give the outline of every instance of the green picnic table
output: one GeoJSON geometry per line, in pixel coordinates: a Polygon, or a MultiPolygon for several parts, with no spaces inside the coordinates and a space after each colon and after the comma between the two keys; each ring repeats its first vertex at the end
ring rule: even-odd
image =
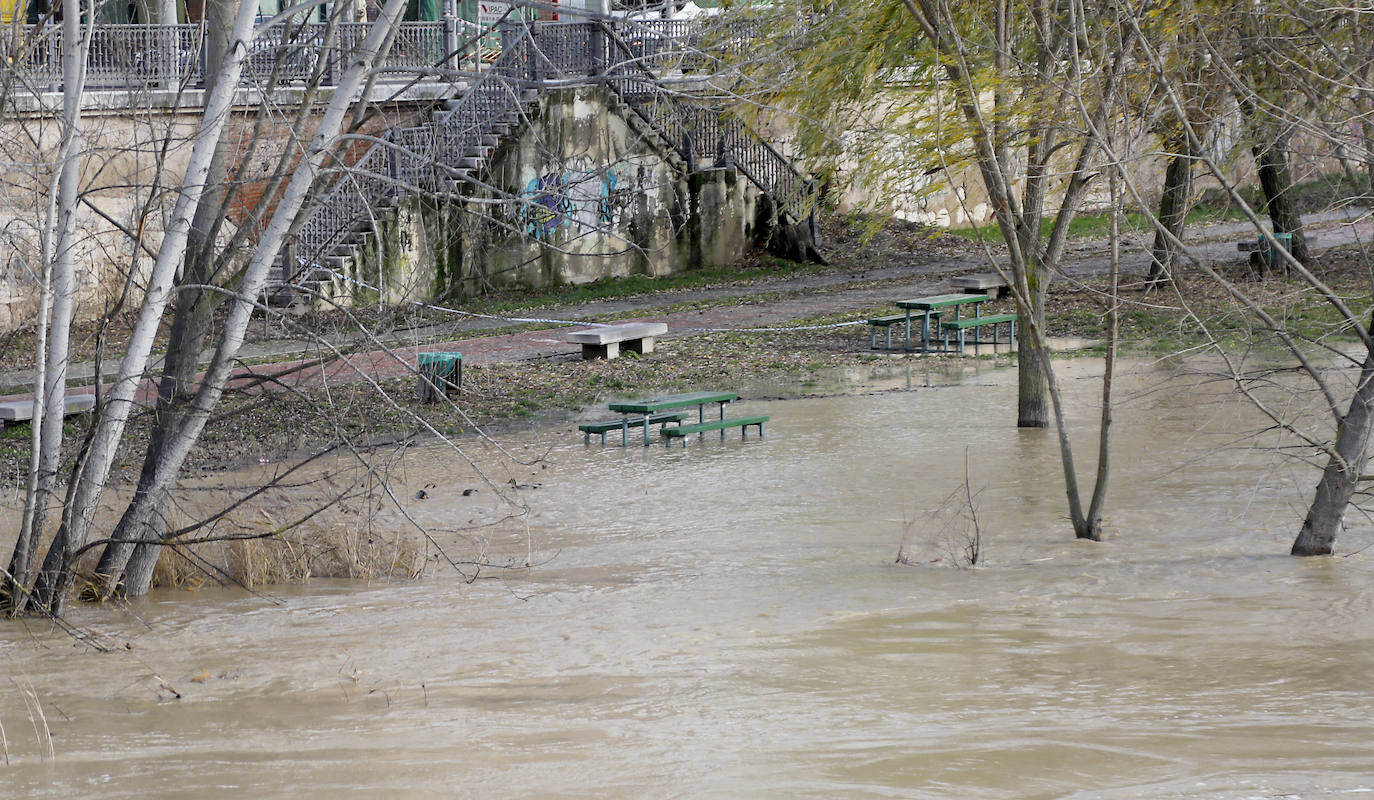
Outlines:
{"type": "Polygon", "coordinates": [[[987,302],[990,298],[985,294],[973,294],[951,293],[897,301],[896,306],[903,309],[907,314],[905,350],[911,351],[911,330],[910,317],[913,309],[925,312],[922,316],[922,352],[930,352],[930,320],[932,316],[938,321],[943,309],[953,308],[955,321],[959,319],[962,305],[973,304],[974,317],[979,316],[981,304],[987,302]]]}
{"type": "Polygon", "coordinates": [[[638,401],[615,402],[608,404],[609,409],[626,415],[622,431],[622,445],[627,434],[629,419],[633,416],[643,416],[644,436],[644,445],[649,447],[649,418],[653,413],[698,406],[698,423],[704,423],[704,407],[711,403],[719,403],[719,418],[724,420],[724,405],[739,398],[739,394],[732,392],[690,392],[646,400],[638,401]]]}

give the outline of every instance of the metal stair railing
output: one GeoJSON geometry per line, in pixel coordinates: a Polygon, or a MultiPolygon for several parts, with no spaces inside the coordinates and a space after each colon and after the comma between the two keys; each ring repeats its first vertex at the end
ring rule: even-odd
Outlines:
{"type": "MultiPolygon", "coordinates": [[[[807,220],[814,202],[815,186],[792,166],[791,162],[736,117],[669,90],[646,64],[692,36],[691,28],[675,20],[650,23],[622,22],[505,24],[501,28],[502,54],[455,103],[422,125],[391,129],[355,163],[334,169],[343,175],[331,183],[296,231],[294,253],[297,263],[311,269],[352,236],[371,228],[378,209],[392,205],[402,197],[422,193],[445,194],[450,183],[472,172],[473,155],[492,147],[495,125],[521,109],[522,88],[561,81],[573,86],[602,82],[673,149],[692,170],[705,163],[734,168],[772,198],[780,212],[799,222],[807,220]]],[[[301,270],[283,266],[282,278],[289,283],[301,270]]]]}
{"type": "MultiPolygon", "coordinates": [[[[718,166],[732,166],[772,198],[781,212],[799,222],[807,220],[812,213],[816,191],[814,183],[799,173],[787,159],[735,116],[690,100],[683,94],[670,91],[646,65],[652,54],[640,43],[651,38],[647,35],[627,39],[617,27],[600,23],[590,23],[602,27],[608,51],[606,57],[608,85],[630,108],[663,136],[692,167],[708,157],[718,166]]],[[[654,27],[647,30],[652,34],[673,29],[654,27]]]]}
{"type": "Polygon", "coordinates": [[[389,130],[353,164],[334,168],[341,175],[324,190],[293,236],[295,265],[282,264],[281,280],[289,284],[315,268],[338,246],[355,244],[345,240],[360,232],[360,225],[370,229],[377,210],[394,204],[403,197],[421,193],[444,193],[447,183],[461,173],[468,151],[481,145],[494,123],[520,108],[519,90],[509,84],[513,75],[524,71],[516,67],[528,59],[523,37],[515,35],[499,57],[451,107],[424,125],[389,130]]]}

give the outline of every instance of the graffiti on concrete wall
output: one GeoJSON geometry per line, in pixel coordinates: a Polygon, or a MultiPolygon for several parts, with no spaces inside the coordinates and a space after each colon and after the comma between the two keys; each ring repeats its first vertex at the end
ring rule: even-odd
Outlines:
{"type": "Polygon", "coordinates": [[[631,190],[623,176],[638,168],[625,162],[596,169],[575,164],[566,169],[541,175],[530,180],[522,192],[521,215],[524,233],[538,240],[549,240],[557,231],[566,230],[576,235],[582,235],[592,231],[614,229],[620,224],[632,202],[631,190]]]}

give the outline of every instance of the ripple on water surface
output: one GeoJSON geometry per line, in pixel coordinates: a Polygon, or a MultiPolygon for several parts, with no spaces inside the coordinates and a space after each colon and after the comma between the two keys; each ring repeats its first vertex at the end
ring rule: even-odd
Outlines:
{"type": "MultiPolygon", "coordinates": [[[[16,731],[29,723],[21,692],[0,704],[12,762],[6,777],[27,796],[239,795],[330,796],[349,789],[372,795],[546,797],[1246,797],[1367,791],[1374,728],[1374,572],[1366,556],[1300,561],[1283,556],[1313,478],[1257,448],[1228,446],[1244,416],[1200,387],[1159,391],[1168,375],[1136,367],[1125,375],[1118,412],[1106,543],[1074,543],[1063,519],[1062,475],[1053,433],[1011,428],[1015,373],[983,366],[956,380],[890,374],[868,395],[740,404],[733,412],[771,414],[767,439],[708,436],[686,448],[585,446],[571,430],[539,431],[503,442],[519,452],[547,452],[547,468],[518,473],[529,515],[490,529],[489,556],[534,560],[538,568],[461,581],[442,571],[413,583],[320,582],[254,597],[224,590],[162,595],[120,610],[78,608],[75,621],[109,629],[134,649],[110,656],[81,655],[56,636],[8,627],[0,644],[14,675],[43,699],[58,759],[48,765],[16,731]],[[969,528],[960,503],[975,494],[986,566],[968,571],[949,567],[969,528]],[[915,555],[916,566],[895,565],[899,549],[915,555]]],[[[407,509],[467,556],[483,540],[459,529],[503,514],[493,492],[443,449],[414,450],[405,458],[404,481],[434,488],[407,509]]],[[[1064,367],[1076,435],[1092,432],[1096,363],[1083,358],[1064,367]]],[[[1092,469],[1093,441],[1080,439],[1080,469],[1092,469]]],[[[1369,532],[1353,529],[1342,543],[1355,552],[1369,532]]]]}

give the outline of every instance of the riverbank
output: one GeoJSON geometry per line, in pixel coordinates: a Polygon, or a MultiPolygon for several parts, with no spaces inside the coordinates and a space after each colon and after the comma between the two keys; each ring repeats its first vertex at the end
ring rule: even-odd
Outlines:
{"type": "MultiPolygon", "coordinates": [[[[429,435],[429,428],[454,436],[564,426],[594,417],[607,400],[716,386],[742,389],[746,398],[768,396],[800,397],[841,390],[830,375],[887,360],[939,360],[947,358],[872,351],[866,324],[847,324],[890,312],[893,299],[945,291],[947,277],[986,269],[982,245],[910,225],[892,224],[865,241],[854,227],[834,226],[828,239],[829,267],[788,264],[757,254],[736,273],[571,288],[561,293],[488,296],[459,309],[479,316],[432,308],[368,308],[332,313],[314,312],[251,325],[246,359],[263,375],[311,365],[304,357],[336,358],[320,341],[344,353],[395,347],[394,369],[352,373],[344,368],[326,382],[273,380],[229,394],[186,465],[187,474],[228,470],[247,464],[292,461],[341,443],[361,447],[429,435]],[[652,355],[586,362],[548,324],[514,322],[528,318],[602,321],[643,317],[673,321],[652,355]],[[465,351],[464,387],[449,405],[417,402],[416,379],[404,365],[406,348],[438,344],[465,351]]],[[[1213,340],[1237,345],[1254,331],[1252,319],[1220,285],[1188,272],[1168,287],[1146,287],[1139,256],[1127,260],[1122,292],[1122,344],[1125,349],[1158,355],[1186,351],[1213,340]]],[[[1100,242],[1077,244],[1050,294],[1047,312],[1050,335],[1094,340],[1104,338],[1108,294],[1100,242]]],[[[1316,296],[1294,279],[1254,274],[1225,232],[1210,249],[1221,269],[1271,312],[1300,326],[1300,337],[1316,341],[1349,336],[1316,296]]],[[[1358,251],[1348,248],[1319,251],[1316,267],[1336,290],[1355,299],[1367,297],[1369,271],[1358,251]]],[[[16,483],[28,463],[27,425],[6,428],[0,441],[0,473],[16,483]]],[[[147,429],[146,411],[133,419],[133,431],[117,463],[116,480],[135,480],[147,429]]],[[[15,374],[22,366],[22,337],[12,337],[0,364],[15,374]]],[[[84,424],[76,419],[69,426],[70,445],[77,445],[84,424]]],[[[1006,299],[988,309],[994,313],[1013,310],[1006,299]]]]}

